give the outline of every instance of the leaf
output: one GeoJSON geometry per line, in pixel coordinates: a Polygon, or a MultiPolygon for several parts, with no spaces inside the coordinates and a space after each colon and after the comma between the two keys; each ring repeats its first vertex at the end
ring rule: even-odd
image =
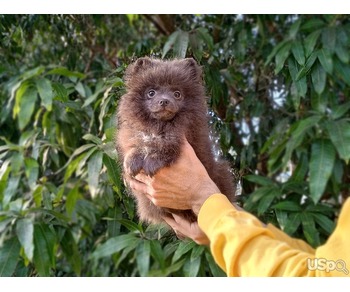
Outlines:
{"type": "Polygon", "coordinates": [[[60,243],[63,253],[64,253],[67,260],[71,265],[75,273],[80,277],[81,271],[82,262],[79,249],[77,244],[73,236],[71,231],[68,229],[66,229],[60,243]]]}
{"type": "Polygon", "coordinates": [[[273,205],[272,208],[274,209],[286,211],[293,212],[300,212],[302,210],[300,204],[297,203],[293,201],[283,201],[273,205]]]}
{"type": "Polygon", "coordinates": [[[68,92],[65,86],[60,83],[56,82],[53,82],[52,85],[52,87],[54,91],[54,98],[62,102],[68,102],[68,92]]]}
{"type": "Polygon", "coordinates": [[[7,181],[7,179],[5,179],[5,174],[9,175],[7,174],[10,172],[8,172],[10,168],[9,166],[11,162],[11,161],[12,160],[9,159],[5,160],[2,164],[0,168],[0,180],[3,180],[4,177],[4,181],[7,181]]]}
{"type": "Polygon", "coordinates": [[[206,28],[202,27],[198,27],[196,30],[198,37],[200,37],[205,43],[208,47],[209,50],[213,50],[214,46],[214,43],[213,38],[206,28]]]}
{"type": "Polygon", "coordinates": [[[103,163],[107,168],[107,170],[108,176],[113,183],[118,189],[119,191],[121,188],[121,181],[122,175],[121,177],[120,169],[118,165],[115,161],[105,154],[103,156],[103,163]]]}
{"type": "Polygon", "coordinates": [[[285,152],[281,162],[279,166],[283,168],[287,165],[291,158],[293,152],[302,144],[307,131],[312,125],[306,125],[307,121],[312,121],[308,118],[306,119],[301,121],[297,123],[298,127],[295,127],[292,133],[291,137],[287,143],[285,148],[285,152]],[[301,122],[305,120],[305,123],[301,122]]]}
{"type": "Polygon", "coordinates": [[[199,33],[193,33],[189,34],[189,41],[190,47],[195,58],[198,62],[200,62],[202,58],[203,54],[203,41],[198,34],[199,33]]]}
{"type": "MultiPolygon", "coordinates": [[[[99,117],[98,116],[99,124],[99,131],[102,132],[103,132],[104,128],[104,119],[106,116],[109,108],[108,107],[109,104],[112,99],[112,94],[111,96],[110,91],[114,88],[112,87],[113,86],[109,87],[104,91],[103,96],[101,102],[99,117]]],[[[108,140],[108,135],[109,131],[112,131],[113,135],[113,139],[115,132],[114,125],[111,125],[107,130],[106,128],[105,133],[108,140]]]]}
{"type": "Polygon", "coordinates": [[[270,179],[269,178],[257,175],[247,175],[243,177],[245,178],[244,179],[259,185],[264,186],[270,186],[274,185],[274,182],[270,179]]]}
{"type": "MultiPolygon", "coordinates": [[[[291,77],[294,82],[293,81],[293,85],[296,89],[297,95],[299,97],[303,97],[306,95],[307,89],[307,85],[306,78],[305,76],[301,78],[297,79],[299,73],[297,72],[299,71],[297,61],[296,63],[295,59],[290,57],[288,60],[288,66],[291,77]]],[[[295,101],[295,108],[298,108],[299,106],[299,101],[295,101]]]]}
{"type": "Polygon", "coordinates": [[[189,36],[188,32],[182,31],[181,30],[176,39],[173,49],[175,57],[184,58],[186,57],[186,54],[188,46],[189,40],[189,36]]]}
{"type": "Polygon", "coordinates": [[[34,190],[36,186],[37,178],[38,180],[39,170],[39,166],[38,162],[34,159],[30,157],[24,159],[25,169],[25,173],[28,180],[28,185],[32,191],[33,190],[34,190]]]}
{"type": "Polygon", "coordinates": [[[332,108],[331,109],[331,116],[333,120],[340,118],[346,113],[350,110],[350,101],[343,104],[337,105],[332,108]]]}
{"type": "Polygon", "coordinates": [[[350,68],[348,64],[341,63],[336,57],[334,60],[334,67],[336,72],[340,77],[349,87],[350,85],[350,68]]]}
{"type": "Polygon", "coordinates": [[[300,213],[301,217],[301,220],[303,229],[303,233],[306,239],[311,245],[315,247],[320,245],[320,241],[319,234],[316,228],[314,219],[311,214],[304,212],[302,213],[300,213]]]}
{"type": "Polygon", "coordinates": [[[102,159],[103,153],[100,151],[96,151],[90,158],[88,162],[88,183],[92,198],[94,198],[97,194],[99,182],[99,178],[102,167],[102,159]]]}
{"type": "Polygon", "coordinates": [[[180,32],[181,31],[177,30],[170,35],[168,39],[164,45],[163,50],[162,57],[163,59],[172,48],[173,48],[176,41],[180,32]]]}
{"type": "Polygon", "coordinates": [[[18,114],[14,115],[18,118],[19,126],[20,130],[23,130],[29,122],[34,111],[36,99],[37,99],[37,92],[36,88],[32,87],[28,87],[22,88],[22,85],[21,88],[17,91],[16,96],[16,104],[14,108],[14,114],[18,111],[18,114]]]}
{"type": "Polygon", "coordinates": [[[187,259],[183,267],[183,272],[185,277],[197,277],[201,262],[201,257],[194,258],[196,259],[191,260],[191,258],[187,259]]]}
{"type": "Polygon", "coordinates": [[[141,233],[143,232],[142,226],[139,224],[137,224],[137,223],[127,219],[118,219],[117,221],[127,228],[128,230],[132,232],[137,231],[141,233]]]}
{"type": "MultiPolygon", "coordinates": [[[[97,99],[102,92],[106,91],[107,88],[103,87],[99,89],[95,91],[95,93],[91,95],[84,101],[83,108],[89,105],[97,99]]],[[[85,94],[85,91],[81,90],[80,89],[81,93],[79,93],[83,96],[82,94],[85,94]]],[[[111,87],[109,87],[108,90],[108,92],[113,88],[111,87]]],[[[108,93],[107,94],[108,96],[108,93]]]]}
{"type": "Polygon", "coordinates": [[[291,138],[294,139],[302,135],[311,128],[315,126],[315,125],[319,123],[322,117],[321,115],[314,115],[304,119],[300,120],[295,124],[295,128],[292,130],[291,131],[291,138]]]}
{"type": "Polygon", "coordinates": [[[42,199],[43,199],[42,195],[43,187],[42,185],[37,185],[34,190],[33,193],[33,197],[35,204],[36,207],[40,207],[41,205],[42,199]]]}
{"type": "Polygon", "coordinates": [[[311,149],[311,155],[309,167],[310,171],[309,183],[310,191],[310,196],[313,201],[317,203],[321,197],[326,187],[328,180],[332,173],[333,168],[335,159],[335,150],[332,144],[329,140],[321,139],[323,140],[318,140],[313,143],[311,149]]]}
{"type": "Polygon", "coordinates": [[[304,65],[305,63],[305,56],[303,47],[300,41],[294,41],[292,45],[292,51],[293,55],[298,63],[301,65],[304,65]]]}
{"type": "Polygon", "coordinates": [[[329,121],[326,126],[329,136],[341,159],[343,159],[347,162],[350,158],[350,124],[348,121],[344,120],[340,120],[338,121],[329,121]]]}
{"type": "Polygon", "coordinates": [[[67,212],[68,215],[71,216],[75,208],[76,203],[78,199],[80,196],[79,188],[79,184],[77,183],[72,190],[71,189],[67,195],[66,203],[65,204],[67,212]]]}
{"type": "Polygon", "coordinates": [[[313,217],[316,223],[329,235],[332,233],[335,227],[335,222],[330,219],[326,216],[320,213],[310,213],[313,217]]]}
{"type": "Polygon", "coordinates": [[[274,46],[272,51],[269,56],[268,56],[264,65],[267,66],[272,60],[280,49],[284,46],[290,41],[288,40],[284,40],[280,42],[274,46]]]}
{"type": "Polygon", "coordinates": [[[23,81],[39,75],[44,72],[45,68],[46,67],[41,66],[37,66],[39,67],[34,68],[23,73],[20,77],[23,81]]]}
{"type": "Polygon", "coordinates": [[[325,24],[325,23],[322,19],[314,17],[305,22],[301,27],[302,30],[308,30],[315,31],[315,29],[318,29],[324,26],[325,24]]]}
{"type": "Polygon", "coordinates": [[[141,277],[147,276],[148,272],[149,272],[150,260],[150,241],[148,240],[140,240],[138,244],[135,251],[136,261],[139,272],[141,277]]]}
{"type": "MultiPolygon", "coordinates": [[[[307,82],[306,77],[304,77],[300,79],[296,81],[295,80],[295,85],[297,89],[298,95],[301,97],[305,97],[307,92],[307,82]]],[[[297,108],[299,107],[300,102],[296,103],[295,103],[294,107],[297,108]]]]}
{"type": "Polygon", "coordinates": [[[319,63],[316,63],[316,64],[313,68],[311,75],[314,88],[317,93],[320,94],[324,91],[326,83],[326,73],[325,71],[319,63]]]}
{"type": "Polygon", "coordinates": [[[67,77],[75,77],[79,79],[82,79],[86,77],[84,74],[77,72],[68,70],[67,68],[61,67],[57,67],[47,72],[46,75],[59,75],[67,77]]]}
{"type": "Polygon", "coordinates": [[[117,236],[109,239],[105,242],[97,246],[96,250],[90,255],[90,258],[96,260],[103,257],[107,257],[112,255],[128,247],[136,247],[140,240],[140,239],[135,236],[135,234],[129,233],[131,234],[126,234],[117,236]]]}
{"type": "Polygon", "coordinates": [[[317,41],[322,31],[320,29],[313,32],[307,36],[304,42],[305,54],[306,57],[309,57],[313,52],[317,41]]]}
{"type": "MultiPolygon", "coordinates": [[[[274,186],[265,186],[255,190],[254,192],[250,194],[247,200],[244,204],[244,209],[251,210],[258,205],[257,203],[263,198],[267,196],[272,193],[274,194],[276,190],[276,187],[274,186]]],[[[262,211],[264,206],[262,206],[262,211]]],[[[269,200],[271,199],[269,196],[269,200]]]]}
{"type": "Polygon", "coordinates": [[[323,29],[322,34],[322,42],[323,48],[327,49],[331,53],[333,53],[335,49],[336,41],[336,28],[334,27],[327,27],[323,29]]]}
{"type": "Polygon", "coordinates": [[[22,218],[24,219],[19,219],[16,224],[16,233],[19,240],[19,241],[24,249],[25,254],[27,258],[28,258],[31,262],[33,258],[34,246],[33,236],[34,232],[34,226],[32,220],[31,220],[27,218],[22,218]]]}
{"type": "Polygon", "coordinates": [[[51,83],[48,79],[44,78],[40,78],[36,79],[36,87],[38,92],[41,99],[41,104],[49,111],[53,110],[52,109],[53,91],[51,84],[51,83]]]}
{"type": "MultiPolygon", "coordinates": [[[[79,82],[75,85],[74,89],[75,87],[75,89],[80,95],[81,96],[84,98],[86,97],[87,93],[84,85],[80,82],[79,82]]],[[[84,105],[83,106],[84,108],[84,105]]]]}
{"type": "Polygon", "coordinates": [[[116,204],[113,207],[108,210],[108,214],[107,227],[108,237],[114,237],[120,234],[120,229],[121,225],[119,221],[117,220],[122,218],[122,210],[120,206],[116,204]]]}
{"type": "Polygon", "coordinates": [[[300,225],[301,224],[301,220],[300,215],[302,213],[296,212],[298,213],[291,213],[289,216],[285,226],[284,227],[283,231],[289,235],[292,236],[296,231],[300,225]]]}
{"type": "Polygon", "coordinates": [[[192,261],[196,259],[202,255],[205,250],[205,246],[203,245],[197,245],[193,247],[190,258],[191,260],[192,261]]]}
{"type": "Polygon", "coordinates": [[[347,64],[347,62],[348,64],[350,59],[349,52],[349,51],[341,45],[337,45],[335,49],[335,52],[340,61],[347,64]]]}
{"type": "Polygon", "coordinates": [[[165,255],[160,243],[159,240],[151,240],[150,243],[150,249],[152,257],[153,257],[160,266],[161,270],[165,268],[165,255]]]}
{"type": "MultiPolygon", "coordinates": [[[[307,187],[307,183],[304,181],[303,180],[299,181],[294,181],[294,176],[287,181],[288,182],[283,183],[282,188],[282,193],[294,193],[302,195],[304,195],[307,187]]],[[[308,170],[308,164],[305,165],[306,170],[308,170]]],[[[304,154],[303,152],[302,154],[304,154]]],[[[307,160],[306,161],[307,163],[307,160]]]]}
{"type": "MultiPolygon", "coordinates": [[[[115,204],[114,192],[113,191],[112,187],[108,185],[102,185],[104,186],[100,186],[101,190],[102,195],[103,193],[103,198],[105,202],[108,206],[110,208],[114,208],[115,204]]],[[[104,180],[104,177],[103,178],[104,180]]]]}
{"type": "Polygon", "coordinates": [[[16,237],[12,237],[12,238],[4,242],[4,243],[0,248],[0,277],[9,277],[13,276],[13,274],[16,268],[17,263],[19,259],[20,248],[20,244],[17,238],[16,237]]]}
{"type": "Polygon", "coordinates": [[[296,77],[296,81],[298,81],[304,77],[310,72],[311,68],[316,60],[317,56],[317,53],[315,52],[313,52],[308,58],[306,62],[305,66],[303,66],[301,70],[298,73],[296,77]]]}
{"type": "Polygon", "coordinates": [[[85,140],[91,141],[96,144],[99,145],[103,144],[102,143],[101,139],[96,136],[92,134],[85,134],[82,138],[85,140]]]}
{"type": "Polygon", "coordinates": [[[185,261],[185,259],[183,259],[173,264],[168,266],[164,271],[159,272],[159,271],[152,272],[148,275],[151,276],[161,276],[166,277],[170,275],[171,275],[179,270],[184,267],[183,266],[185,261]]]}
{"type": "Polygon", "coordinates": [[[215,277],[226,277],[226,273],[222,270],[214,260],[213,256],[212,256],[211,252],[207,251],[205,254],[207,260],[209,265],[209,268],[214,278],[215,277]]]}
{"type": "Polygon", "coordinates": [[[296,36],[299,30],[299,29],[302,19],[299,17],[291,26],[289,32],[289,38],[293,40],[296,36]]]}
{"type": "Polygon", "coordinates": [[[275,74],[278,74],[283,67],[285,62],[288,57],[290,53],[291,45],[293,45],[289,42],[288,42],[280,49],[276,55],[275,60],[275,74]]]}
{"type": "Polygon", "coordinates": [[[327,91],[323,91],[323,93],[322,94],[312,93],[311,96],[311,105],[312,109],[319,112],[323,114],[328,110],[328,100],[329,96],[327,91]]]}
{"type": "Polygon", "coordinates": [[[179,246],[178,247],[173,256],[172,260],[172,264],[173,264],[178,260],[185,254],[193,248],[196,244],[195,242],[191,240],[187,240],[187,241],[180,242],[179,246]]]}
{"type": "Polygon", "coordinates": [[[47,225],[41,224],[36,224],[34,227],[34,259],[33,257],[35,267],[40,277],[46,277],[50,276],[50,270],[54,267],[56,254],[54,252],[55,236],[51,230],[47,225]]]}
{"type": "Polygon", "coordinates": [[[12,176],[8,179],[6,188],[4,193],[3,200],[3,206],[7,207],[12,198],[18,190],[18,187],[21,176],[17,175],[13,175],[15,176],[12,176]]]}
{"type": "Polygon", "coordinates": [[[278,225],[281,230],[285,230],[284,229],[288,221],[288,216],[289,212],[278,210],[280,209],[274,209],[274,212],[276,216],[276,218],[278,225]]]}
{"type": "Polygon", "coordinates": [[[318,58],[323,68],[327,73],[332,74],[333,72],[333,62],[331,53],[326,49],[322,49],[318,51],[318,58]]]}
{"type": "Polygon", "coordinates": [[[259,216],[263,214],[270,206],[274,199],[280,196],[281,195],[281,191],[279,188],[275,188],[268,192],[263,196],[259,202],[257,210],[259,216]]]}

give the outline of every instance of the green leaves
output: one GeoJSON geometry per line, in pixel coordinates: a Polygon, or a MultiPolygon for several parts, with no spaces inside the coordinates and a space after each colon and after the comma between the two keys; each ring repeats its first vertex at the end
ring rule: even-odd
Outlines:
{"type": "Polygon", "coordinates": [[[13,237],[5,242],[0,248],[0,276],[3,277],[9,277],[13,276],[18,260],[18,256],[20,249],[20,245],[16,237],[13,237]]]}
{"type": "Polygon", "coordinates": [[[187,32],[179,30],[176,31],[170,35],[167,41],[164,45],[163,49],[162,58],[164,58],[170,50],[172,50],[174,55],[174,57],[185,58],[189,42],[189,36],[188,32],[187,32]]]}
{"type": "Polygon", "coordinates": [[[44,78],[39,78],[36,80],[36,84],[37,90],[41,99],[41,102],[44,107],[49,111],[51,111],[52,107],[53,95],[53,90],[51,84],[51,83],[48,79],[44,78]]]}
{"type": "Polygon", "coordinates": [[[324,91],[326,84],[326,73],[322,66],[318,63],[316,63],[314,67],[311,75],[313,84],[316,92],[319,94],[320,94],[324,91]]]}
{"type": "Polygon", "coordinates": [[[104,243],[98,246],[95,251],[91,254],[91,259],[98,259],[102,257],[105,257],[110,256],[126,248],[127,247],[136,247],[139,241],[137,237],[136,238],[134,234],[130,233],[131,234],[126,234],[117,236],[109,239],[104,243]]]}
{"type": "Polygon", "coordinates": [[[331,142],[323,139],[315,141],[312,145],[311,153],[310,166],[310,183],[309,181],[310,189],[310,196],[315,203],[317,203],[321,197],[326,187],[328,180],[331,176],[335,160],[335,150],[331,142]]]}
{"type": "Polygon", "coordinates": [[[341,159],[346,160],[344,161],[348,162],[350,158],[350,124],[348,121],[344,120],[340,120],[338,121],[329,121],[327,124],[327,128],[329,136],[341,159]]]}
{"type": "Polygon", "coordinates": [[[287,43],[283,45],[277,53],[275,57],[275,74],[278,74],[282,69],[286,60],[288,57],[290,53],[290,50],[292,46],[292,44],[291,42],[287,42],[287,43]]]}
{"type": "Polygon", "coordinates": [[[47,277],[50,276],[51,268],[54,268],[56,259],[55,249],[55,235],[47,225],[41,224],[36,224],[34,227],[34,258],[33,258],[36,269],[39,275],[43,277],[47,277]]]}
{"type": "Polygon", "coordinates": [[[146,240],[141,240],[138,244],[135,251],[137,265],[140,273],[140,276],[147,276],[148,272],[149,272],[150,260],[151,247],[150,246],[150,241],[146,240]]]}
{"type": "Polygon", "coordinates": [[[37,97],[37,90],[33,87],[28,84],[30,83],[23,83],[17,91],[15,100],[15,105],[13,111],[13,116],[14,118],[18,117],[19,129],[22,130],[26,127],[29,122],[34,111],[35,104],[37,97]]]}
{"type": "Polygon", "coordinates": [[[295,59],[301,66],[305,64],[305,56],[303,47],[300,41],[297,41],[293,43],[292,48],[292,52],[295,59]]]}
{"type": "Polygon", "coordinates": [[[89,187],[92,197],[95,197],[97,193],[98,188],[100,171],[101,171],[102,167],[102,161],[103,153],[99,151],[96,151],[90,158],[88,162],[88,177],[89,187]]]}
{"type": "Polygon", "coordinates": [[[21,244],[24,249],[24,252],[27,258],[31,261],[33,260],[34,244],[33,240],[34,228],[33,222],[32,220],[27,218],[23,218],[23,219],[18,220],[16,224],[16,230],[17,236],[21,244]]]}

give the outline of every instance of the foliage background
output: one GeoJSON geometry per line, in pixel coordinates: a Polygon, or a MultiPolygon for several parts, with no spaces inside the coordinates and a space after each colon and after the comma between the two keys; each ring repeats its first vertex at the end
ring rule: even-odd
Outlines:
{"type": "Polygon", "coordinates": [[[113,139],[115,131],[115,112],[119,97],[123,94],[123,73],[126,66],[137,57],[151,55],[164,58],[177,57],[194,57],[203,67],[212,115],[212,125],[223,153],[232,163],[241,182],[240,204],[262,220],[274,224],[292,236],[304,239],[313,246],[321,245],[332,232],[342,201],[349,196],[350,114],[349,17],[342,15],[0,15],[0,276],[225,276],[213,260],[207,248],[188,241],[179,241],[163,227],[144,226],[138,222],[132,200],[127,196],[121,179],[113,139]]]}

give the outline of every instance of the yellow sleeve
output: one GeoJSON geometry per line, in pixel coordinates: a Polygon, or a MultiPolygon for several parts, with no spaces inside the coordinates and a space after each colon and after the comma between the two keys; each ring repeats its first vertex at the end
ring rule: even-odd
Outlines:
{"type": "Polygon", "coordinates": [[[230,276],[349,276],[350,260],[350,199],[344,205],[336,229],[325,244],[316,249],[312,248],[302,240],[294,239],[272,225],[264,225],[254,216],[246,212],[237,210],[223,194],[214,194],[206,200],[201,209],[198,218],[199,226],[209,238],[211,251],[218,265],[230,276]]]}

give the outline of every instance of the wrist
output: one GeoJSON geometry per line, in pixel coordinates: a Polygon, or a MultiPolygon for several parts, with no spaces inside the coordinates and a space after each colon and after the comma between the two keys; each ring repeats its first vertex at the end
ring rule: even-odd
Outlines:
{"type": "Polygon", "coordinates": [[[212,195],[216,193],[220,193],[220,191],[214,182],[210,181],[210,182],[203,184],[197,190],[195,195],[196,199],[193,201],[192,210],[196,215],[198,215],[201,208],[205,201],[212,195]]]}

